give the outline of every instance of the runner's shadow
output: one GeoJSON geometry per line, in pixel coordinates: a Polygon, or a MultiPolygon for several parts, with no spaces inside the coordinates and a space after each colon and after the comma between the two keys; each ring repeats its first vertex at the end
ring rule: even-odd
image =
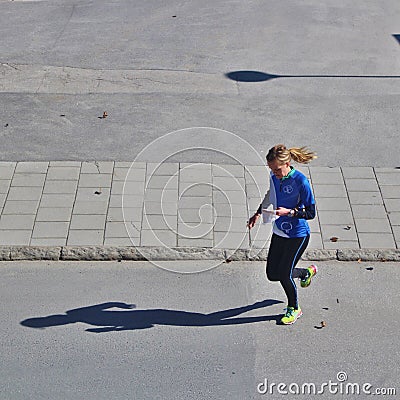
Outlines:
{"type": "Polygon", "coordinates": [[[80,308],[69,310],[64,314],[45,316],[47,317],[30,318],[21,322],[22,326],[43,329],[47,327],[65,325],[80,322],[94,326],[99,328],[90,328],[85,330],[89,332],[99,333],[115,331],[145,329],[160,325],[196,327],[231,325],[237,325],[274,320],[278,323],[279,315],[265,316],[260,316],[232,318],[249,311],[266,307],[283,302],[276,300],[266,300],[242,307],[229,309],[207,314],[175,310],[161,309],[131,310],[136,306],[120,302],[111,302],[80,308]],[[132,311],[118,311],[108,310],[111,308],[118,308],[132,311]]]}

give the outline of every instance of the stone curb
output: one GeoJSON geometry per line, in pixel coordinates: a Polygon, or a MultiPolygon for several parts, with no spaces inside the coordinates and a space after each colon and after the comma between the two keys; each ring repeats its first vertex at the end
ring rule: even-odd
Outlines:
{"type": "MultiPolygon", "coordinates": [[[[238,250],[183,247],[179,248],[149,247],[140,247],[128,246],[124,247],[108,246],[0,246],[0,261],[37,261],[41,260],[62,261],[114,261],[118,260],[135,261],[155,260],[153,261],[196,260],[247,261],[265,261],[267,256],[267,249],[238,250]]],[[[308,249],[304,254],[301,260],[310,261],[326,261],[330,260],[347,261],[363,261],[378,262],[391,261],[400,262],[400,249],[342,249],[334,250],[308,249]]]]}

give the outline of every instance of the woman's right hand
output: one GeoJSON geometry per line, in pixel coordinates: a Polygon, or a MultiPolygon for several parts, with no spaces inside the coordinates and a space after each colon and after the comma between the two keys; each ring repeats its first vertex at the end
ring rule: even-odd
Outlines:
{"type": "Polygon", "coordinates": [[[249,229],[253,228],[256,222],[260,216],[259,214],[254,214],[249,220],[247,225],[249,229]]]}

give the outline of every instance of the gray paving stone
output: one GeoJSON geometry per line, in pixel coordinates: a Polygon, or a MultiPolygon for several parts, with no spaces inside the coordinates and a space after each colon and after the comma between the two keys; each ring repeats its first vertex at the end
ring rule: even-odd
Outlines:
{"type": "Polygon", "coordinates": [[[18,162],[15,169],[15,173],[31,173],[46,174],[48,169],[49,163],[50,162],[18,162]]]}
{"type": "Polygon", "coordinates": [[[143,213],[147,215],[157,214],[160,215],[177,215],[177,204],[175,203],[163,203],[146,201],[144,204],[143,213]]]}
{"type": "Polygon", "coordinates": [[[147,163],[146,174],[147,177],[152,176],[168,176],[170,177],[174,175],[178,175],[179,167],[179,163],[149,163],[151,162],[147,163]]]}
{"type": "Polygon", "coordinates": [[[252,242],[255,241],[266,241],[271,239],[272,235],[272,225],[270,224],[267,225],[259,223],[249,231],[240,232],[244,234],[250,235],[250,239],[252,242]]]}
{"type": "Polygon", "coordinates": [[[176,190],[171,190],[153,189],[149,189],[145,191],[144,197],[146,201],[161,202],[168,202],[177,203],[178,201],[178,191],[176,190]]]}
{"type": "Polygon", "coordinates": [[[70,246],[101,245],[103,244],[103,239],[104,231],[102,230],[70,230],[67,241],[67,245],[70,246]]]}
{"type": "Polygon", "coordinates": [[[73,214],[94,214],[92,215],[99,214],[107,214],[108,203],[104,202],[82,201],[76,201],[74,205],[73,212],[73,214]]]}
{"type": "Polygon", "coordinates": [[[116,161],[115,163],[115,167],[118,168],[130,168],[132,165],[134,169],[146,169],[146,162],[142,162],[133,160],[134,161],[116,161]]]}
{"type": "Polygon", "coordinates": [[[311,234],[310,239],[308,246],[309,249],[323,249],[323,247],[322,238],[320,234],[314,233],[316,234],[311,234]]]}
{"type": "Polygon", "coordinates": [[[354,223],[352,215],[350,212],[342,211],[319,211],[318,214],[322,230],[324,225],[354,225],[354,223]]]}
{"type": "Polygon", "coordinates": [[[379,192],[379,188],[377,183],[375,179],[346,179],[346,183],[347,191],[350,192],[355,192],[359,191],[364,192],[368,191],[371,192],[379,192]]]}
{"type": "MultiPolygon", "coordinates": [[[[247,198],[247,204],[249,211],[250,209],[250,214],[254,214],[257,211],[260,204],[260,199],[253,198],[249,198],[248,200],[247,198]]],[[[242,203],[238,203],[241,204],[245,204],[243,201],[242,203]]]]}
{"type": "Polygon", "coordinates": [[[244,220],[240,218],[236,218],[224,217],[221,216],[216,218],[216,221],[214,227],[214,231],[217,232],[243,232],[243,233],[247,231],[246,220],[244,220]]]}
{"type": "Polygon", "coordinates": [[[52,207],[54,208],[40,208],[38,209],[36,217],[36,221],[41,222],[66,222],[70,221],[72,212],[72,207],[70,208],[52,207]]]}
{"type": "Polygon", "coordinates": [[[393,226],[392,229],[393,227],[393,232],[395,240],[397,244],[397,247],[399,247],[400,239],[400,226],[393,226]]]}
{"type": "Polygon", "coordinates": [[[40,187],[10,187],[7,199],[7,201],[26,200],[39,200],[42,194],[42,188],[40,187]]]}
{"type": "Polygon", "coordinates": [[[340,171],[335,173],[329,172],[324,172],[314,171],[314,169],[311,173],[311,179],[313,184],[337,185],[342,185],[344,181],[342,175],[340,171]]]}
{"type": "Polygon", "coordinates": [[[383,204],[383,201],[380,193],[372,191],[373,192],[366,192],[361,191],[357,192],[350,192],[348,193],[350,202],[352,205],[379,205],[383,204]]]}
{"type": "Polygon", "coordinates": [[[130,168],[123,168],[115,167],[114,169],[113,176],[113,180],[118,181],[126,181],[124,180],[131,181],[145,181],[146,174],[146,170],[144,169],[130,168]]]}
{"type": "Polygon", "coordinates": [[[383,198],[388,199],[400,199],[400,186],[392,186],[386,185],[380,187],[382,195],[383,198]]]}
{"type": "Polygon", "coordinates": [[[125,220],[129,221],[133,221],[140,222],[142,219],[142,208],[125,208],[123,209],[119,207],[118,208],[114,208],[110,207],[108,210],[107,219],[108,222],[121,222],[125,220]]]}
{"type": "Polygon", "coordinates": [[[178,209],[194,208],[198,208],[198,209],[204,206],[208,207],[212,205],[212,201],[211,197],[205,196],[207,197],[203,197],[197,196],[199,197],[181,197],[176,205],[180,208],[178,209]]]}
{"type": "Polygon", "coordinates": [[[29,245],[30,240],[32,232],[31,230],[0,230],[0,245],[29,245]]]}
{"type": "Polygon", "coordinates": [[[377,219],[366,218],[364,219],[356,219],[355,222],[357,230],[357,232],[362,233],[391,233],[391,227],[388,219],[387,218],[377,219]]]}
{"type": "Polygon", "coordinates": [[[342,225],[326,225],[321,228],[321,231],[323,242],[327,242],[331,241],[331,238],[335,237],[339,239],[338,241],[358,241],[356,229],[355,231],[354,227],[349,230],[343,229],[346,227],[342,225]]]}
{"type": "Polygon", "coordinates": [[[32,238],[66,238],[68,234],[69,222],[36,222],[33,229],[32,238]]]}
{"type": "Polygon", "coordinates": [[[268,191],[268,187],[266,187],[259,185],[246,185],[245,190],[246,196],[255,198],[256,197],[260,198],[260,202],[263,199],[267,191],[268,191]]]}
{"type": "Polygon", "coordinates": [[[189,197],[199,197],[206,196],[211,197],[213,189],[211,185],[206,184],[202,183],[190,182],[182,182],[179,186],[179,193],[180,199],[182,196],[189,197]]]}
{"type": "Polygon", "coordinates": [[[337,198],[347,198],[347,193],[344,185],[329,185],[317,184],[313,184],[313,190],[316,198],[323,198],[327,197],[332,198],[336,197],[337,198]]]}
{"type": "Polygon", "coordinates": [[[19,200],[13,201],[7,200],[4,206],[3,210],[3,214],[36,214],[39,204],[39,200],[19,200]]]}
{"type": "Polygon", "coordinates": [[[263,189],[264,192],[269,186],[270,185],[269,178],[268,176],[263,176],[255,175],[249,176],[251,175],[246,174],[245,183],[247,188],[247,186],[255,185],[263,189]]]}
{"type": "Polygon", "coordinates": [[[143,196],[129,195],[111,195],[109,205],[111,207],[138,208],[142,207],[143,203],[143,196]]]}
{"type": "Polygon", "coordinates": [[[71,219],[70,229],[77,230],[83,229],[96,230],[105,229],[106,219],[106,215],[84,215],[86,214],[80,215],[74,214],[71,219]]]}
{"type": "Polygon", "coordinates": [[[380,233],[360,233],[358,234],[361,247],[362,248],[396,248],[394,238],[392,234],[380,233]]]}
{"type": "Polygon", "coordinates": [[[218,203],[214,205],[215,211],[215,215],[219,217],[220,216],[225,216],[235,218],[240,218],[247,219],[248,217],[248,213],[246,205],[238,204],[229,204],[227,205],[218,203]]]}
{"type": "Polygon", "coordinates": [[[329,242],[331,241],[325,242],[323,242],[324,249],[356,249],[360,248],[359,242],[357,241],[340,241],[340,240],[336,242],[329,242]]]}
{"type": "Polygon", "coordinates": [[[178,189],[178,176],[162,176],[154,175],[149,177],[149,178],[146,182],[146,189],[159,189],[174,190],[178,189]]]}
{"type": "Polygon", "coordinates": [[[400,225],[400,212],[389,212],[388,215],[391,225],[400,225]]]}
{"type": "Polygon", "coordinates": [[[339,211],[343,210],[346,211],[350,211],[350,204],[347,198],[331,198],[327,197],[325,198],[319,198],[316,205],[318,211],[339,211]]]}
{"type": "Polygon", "coordinates": [[[78,181],[73,181],[55,180],[51,180],[45,182],[43,193],[46,194],[72,194],[76,192],[77,188],[78,181]]]}
{"type": "Polygon", "coordinates": [[[207,183],[212,182],[212,175],[211,170],[207,169],[203,169],[197,170],[193,168],[187,168],[185,169],[181,169],[179,173],[179,182],[203,182],[207,183]]]}
{"type": "Polygon", "coordinates": [[[76,196],[76,201],[81,201],[102,202],[107,203],[109,202],[110,194],[110,188],[89,188],[81,187],[77,189],[76,196]]]}
{"type": "Polygon", "coordinates": [[[376,174],[380,174],[385,173],[383,174],[390,173],[399,174],[400,172],[399,168],[397,167],[375,167],[374,169],[376,174]]]}
{"type": "Polygon", "coordinates": [[[91,173],[98,174],[112,174],[113,172],[114,166],[114,162],[112,161],[92,161],[88,162],[82,162],[81,169],[81,174],[93,174],[91,173]]]}
{"type": "Polygon", "coordinates": [[[178,239],[178,246],[187,247],[207,247],[212,248],[213,246],[213,240],[209,239],[192,239],[180,238],[182,239],[178,239]]]}
{"type": "Polygon", "coordinates": [[[310,169],[311,177],[315,172],[322,173],[341,173],[341,171],[340,167],[333,167],[315,166],[309,166],[309,171],[310,169]]]}
{"type": "Polygon", "coordinates": [[[110,174],[82,174],[81,172],[78,185],[79,188],[100,188],[98,187],[105,188],[109,188],[111,187],[111,183],[112,175],[110,174]]]}
{"type": "Polygon", "coordinates": [[[154,246],[175,247],[177,244],[177,238],[176,234],[169,230],[164,230],[166,231],[160,230],[155,231],[153,230],[142,230],[141,234],[141,238],[140,242],[141,246],[154,246]]]}
{"type": "Polygon", "coordinates": [[[58,166],[52,166],[50,162],[50,166],[48,169],[46,180],[75,180],[77,181],[79,179],[80,167],[70,167],[64,166],[66,167],[58,166]]]}
{"type": "Polygon", "coordinates": [[[6,200],[7,195],[6,193],[2,193],[1,195],[0,193],[0,208],[3,208],[4,205],[6,200]]]}
{"type": "MultiPolygon", "coordinates": [[[[119,237],[117,238],[129,237],[132,231],[131,226],[129,223],[125,224],[124,222],[107,222],[106,227],[105,233],[105,237],[119,237]]],[[[137,236],[136,232],[134,235],[137,236]]]]}
{"type": "Polygon", "coordinates": [[[0,168],[14,168],[14,170],[17,163],[16,162],[8,161],[0,161],[0,168]]]}
{"type": "Polygon", "coordinates": [[[320,231],[320,224],[318,214],[314,219],[310,220],[307,221],[310,227],[311,232],[319,233],[320,231]]]}
{"type": "Polygon", "coordinates": [[[229,232],[223,233],[225,232],[216,232],[214,239],[215,244],[214,247],[218,249],[218,248],[225,249],[250,249],[249,237],[248,233],[229,232]]]}
{"type": "Polygon", "coordinates": [[[383,219],[387,218],[387,214],[383,205],[352,205],[352,211],[355,219],[371,218],[373,219],[377,218],[380,219],[384,218],[383,219]]]}
{"type": "Polygon", "coordinates": [[[30,246],[65,246],[67,241],[66,239],[62,238],[32,238],[30,242],[30,246]]]}
{"type": "Polygon", "coordinates": [[[380,186],[387,185],[400,185],[400,170],[394,170],[394,172],[381,173],[376,170],[376,174],[378,182],[380,186]]]}
{"type": "Polygon", "coordinates": [[[139,182],[129,181],[125,181],[125,185],[123,187],[122,193],[124,194],[143,195],[147,190],[151,190],[147,187],[146,188],[144,181],[139,182]]]}
{"type": "Polygon", "coordinates": [[[32,230],[34,225],[35,219],[35,215],[21,215],[2,215],[0,218],[0,230],[32,230]]]}
{"type": "Polygon", "coordinates": [[[55,208],[59,207],[70,208],[73,206],[75,199],[75,194],[43,194],[40,203],[40,207],[47,208],[55,208]]]}
{"type": "Polygon", "coordinates": [[[50,167],[79,167],[80,169],[81,163],[80,161],[79,161],[50,161],[50,167]]]}
{"type": "MultiPolygon", "coordinates": [[[[113,181],[112,183],[111,190],[111,194],[118,194],[139,195],[143,195],[145,192],[145,185],[144,181],[140,182],[126,181],[113,181]]],[[[146,189],[146,193],[150,190],[154,190],[150,189],[146,189]]],[[[158,191],[160,191],[163,189],[154,189],[158,191]]]]}
{"type": "Polygon", "coordinates": [[[231,177],[233,178],[225,177],[214,177],[213,180],[213,186],[214,186],[216,190],[225,191],[244,191],[245,189],[245,182],[244,178],[237,178],[231,177]]]}
{"type": "Polygon", "coordinates": [[[208,163],[191,163],[183,162],[185,163],[180,163],[180,170],[189,168],[197,170],[210,170],[210,172],[212,168],[212,164],[208,163]]]}
{"type": "Polygon", "coordinates": [[[214,220],[212,208],[210,207],[203,207],[200,209],[179,209],[178,216],[178,223],[213,223],[214,220]]]}
{"type": "Polygon", "coordinates": [[[244,167],[243,165],[235,164],[237,165],[231,164],[212,164],[212,175],[215,177],[228,177],[232,176],[239,177],[244,177],[244,167]]]}
{"type": "Polygon", "coordinates": [[[183,238],[190,239],[213,239],[213,224],[202,223],[197,225],[185,224],[178,224],[178,230],[177,228],[178,236],[178,240],[183,238]]]}
{"type": "Polygon", "coordinates": [[[170,230],[177,231],[177,216],[159,215],[148,215],[144,216],[142,224],[142,229],[147,230],[170,230]]]}
{"type": "Polygon", "coordinates": [[[385,199],[384,201],[385,207],[388,212],[400,212],[400,199],[385,199]]]}
{"type": "Polygon", "coordinates": [[[104,240],[104,245],[107,246],[137,246],[140,244],[139,243],[134,237],[131,241],[131,238],[127,237],[123,238],[107,238],[107,236],[104,240]]]}
{"type": "Polygon", "coordinates": [[[5,180],[11,180],[13,176],[15,168],[15,162],[14,164],[6,165],[3,163],[1,164],[0,165],[0,179],[5,180]]]}
{"type": "Polygon", "coordinates": [[[11,184],[11,180],[0,180],[0,194],[3,194],[8,193],[9,188],[11,184]]]}
{"type": "Polygon", "coordinates": [[[374,171],[372,167],[342,167],[342,172],[345,179],[375,179],[375,175],[374,171]]]}
{"type": "MultiPolygon", "coordinates": [[[[242,205],[246,204],[246,194],[242,190],[238,191],[230,191],[222,192],[217,190],[213,190],[213,195],[212,193],[213,200],[213,204],[221,203],[224,204],[242,204],[242,205]]],[[[257,199],[259,205],[261,201],[259,197],[255,198],[254,196],[252,199],[257,199]]]]}

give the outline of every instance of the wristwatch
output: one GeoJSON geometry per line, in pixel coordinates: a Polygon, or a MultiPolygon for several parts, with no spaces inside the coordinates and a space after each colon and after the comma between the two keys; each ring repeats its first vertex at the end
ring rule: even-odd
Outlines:
{"type": "Polygon", "coordinates": [[[293,209],[292,208],[289,212],[289,216],[292,217],[294,217],[295,214],[295,210],[293,209]]]}

